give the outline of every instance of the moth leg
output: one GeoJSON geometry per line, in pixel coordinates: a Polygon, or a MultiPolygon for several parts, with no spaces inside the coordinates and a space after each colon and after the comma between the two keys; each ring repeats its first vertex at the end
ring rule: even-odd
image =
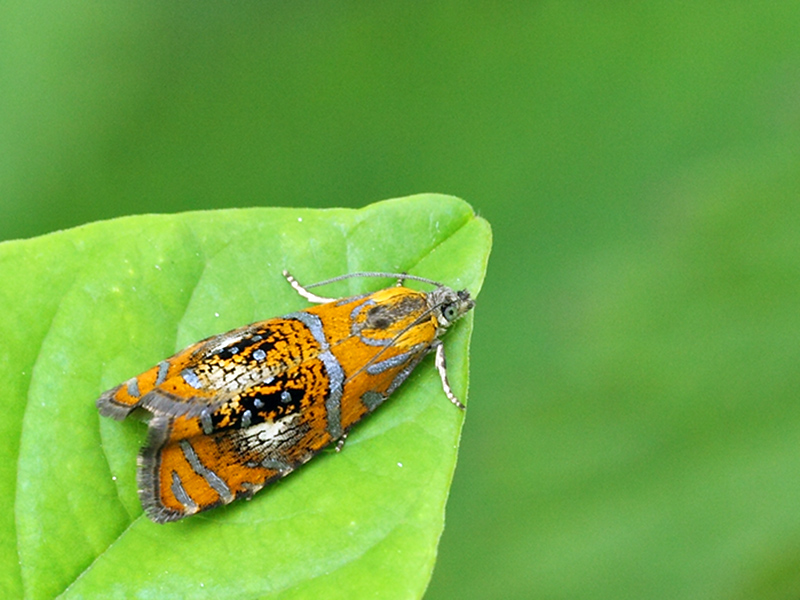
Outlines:
{"type": "Polygon", "coordinates": [[[282,274],[287,280],[293,289],[300,295],[309,301],[315,303],[325,303],[332,302],[339,299],[319,296],[309,291],[298,282],[287,270],[283,270],[282,274]]]}
{"type": "Polygon", "coordinates": [[[343,448],[347,437],[349,432],[346,432],[342,434],[342,435],[338,440],[335,447],[335,450],[337,453],[342,451],[343,448]]]}
{"type": "Polygon", "coordinates": [[[464,404],[460,402],[453,392],[447,377],[446,366],[446,360],[445,356],[444,345],[440,340],[436,340],[434,343],[436,349],[435,360],[435,364],[436,368],[439,373],[443,389],[448,399],[457,407],[463,410],[466,408],[464,404]]]}
{"type": "Polygon", "coordinates": [[[406,272],[402,272],[400,277],[398,278],[396,283],[396,287],[401,287],[404,285],[406,272]]]}

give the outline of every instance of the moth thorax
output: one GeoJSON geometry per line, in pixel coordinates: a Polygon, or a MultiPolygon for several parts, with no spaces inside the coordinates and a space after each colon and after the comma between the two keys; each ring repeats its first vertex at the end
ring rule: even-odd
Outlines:
{"type": "Polygon", "coordinates": [[[383,332],[387,334],[397,334],[411,326],[428,308],[423,294],[404,288],[393,288],[385,291],[395,293],[389,293],[384,296],[376,296],[366,303],[356,318],[358,330],[363,331],[383,332]]]}

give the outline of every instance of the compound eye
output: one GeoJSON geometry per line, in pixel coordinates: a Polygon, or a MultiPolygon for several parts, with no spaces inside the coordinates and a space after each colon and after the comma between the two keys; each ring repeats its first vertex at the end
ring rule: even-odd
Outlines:
{"type": "Polygon", "coordinates": [[[457,309],[455,304],[447,304],[442,309],[442,314],[445,319],[450,322],[454,321],[457,317],[457,309]]]}

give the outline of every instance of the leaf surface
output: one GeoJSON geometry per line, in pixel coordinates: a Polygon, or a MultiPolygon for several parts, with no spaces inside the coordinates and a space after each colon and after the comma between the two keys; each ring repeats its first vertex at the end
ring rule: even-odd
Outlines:
{"type": "MultiPolygon", "coordinates": [[[[135,489],[136,454],[145,439],[146,425],[134,420],[119,422],[99,417],[93,402],[100,393],[203,337],[308,306],[280,276],[286,267],[304,284],[359,270],[401,271],[422,275],[477,294],[482,283],[491,244],[490,228],[465,202],[448,196],[422,195],[376,203],[358,211],[262,208],[126,217],[31,239],[0,244],[2,335],[5,343],[0,353],[4,418],[0,424],[0,499],[8,509],[0,515],[1,588],[4,597],[287,598],[421,597],[430,577],[444,521],[444,508],[454,468],[463,415],[446,400],[430,357],[376,414],[354,428],[342,453],[325,452],[297,473],[263,490],[250,502],[241,501],[173,524],[155,525],[143,515],[135,489]]],[[[471,313],[445,339],[451,383],[459,397],[466,398],[471,313]]],[[[386,280],[347,280],[324,288],[325,295],[344,296],[392,284],[386,280]]]]}

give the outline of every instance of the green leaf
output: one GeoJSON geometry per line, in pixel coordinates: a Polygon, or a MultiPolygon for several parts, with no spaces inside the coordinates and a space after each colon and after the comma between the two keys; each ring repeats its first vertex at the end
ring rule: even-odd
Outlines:
{"type": "MultiPolygon", "coordinates": [[[[376,415],[355,427],[342,454],[325,452],[300,471],[257,494],[251,502],[241,501],[173,524],[155,525],[143,515],[135,490],[136,454],[147,429],[140,421],[117,422],[99,417],[93,401],[103,391],[203,337],[306,306],[280,275],[285,267],[307,283],[358,270],[406,271],[479,292],[491,243],[490,227],[461,200],[441,195],[422,195],[378,203],[359,210],[242,209],[169,215],[144,215],[102,222],[33,239],[0,244],[0,311],[2,401],[0,478],[2,597],[135,597],[286,598],[421,597],[431,576],[464,415],[446,400],[431,361],[427,359],[376,415]]],[[[472,320],[469,314],[445,339],[451,381],[458,396],[466,399],[468,348],[472,320]]],[[[390,283],[349,279],[326,288],[325,295],[343,296],[390,283]]]]}

